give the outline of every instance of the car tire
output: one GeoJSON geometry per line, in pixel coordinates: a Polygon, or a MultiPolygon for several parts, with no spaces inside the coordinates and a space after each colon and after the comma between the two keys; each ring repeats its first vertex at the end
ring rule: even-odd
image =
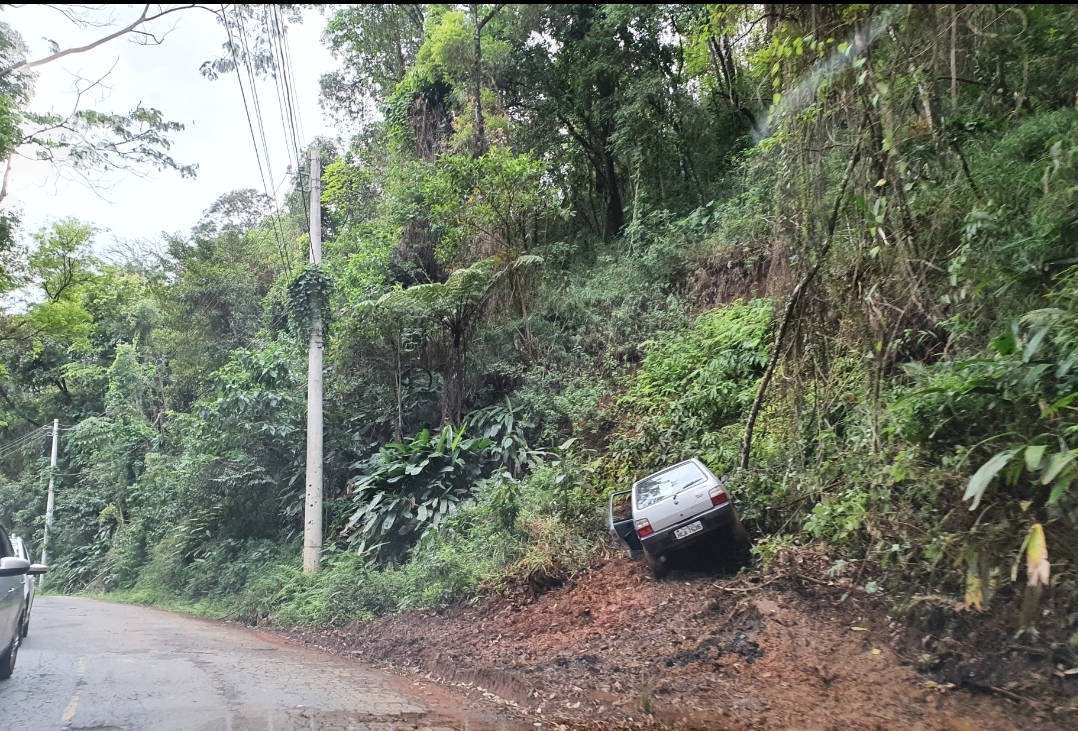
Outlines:
{"type": "Polygon", "coordinates": [[[11,677],[15,667],[19,647],[21,639],[17,631],[7,648],[0,656],[0,680],[5,680],[11,677]]]}
{"type": "Polygon", "coordinates": [[[748,546],[750,542],[748,534],[741,522],[739,516],[735,512],[733,521],[730,527],[730,536],[733,542],[739,546],[748,546]]]}
{"type": "Polygon", "coordinates": [[[27,637],[29,629],[30,622],[30,618],[28,614],[24,616],[23,620],[20,625],[20,636],[23,640],[27,637]]]}
{"type": "Polygon", "coordinates": [[[650,569],[655,579],[660,579],[668,575],[670,569],[663,557],[654,556],[645,549],[644,555],[650,569]]]}
{"type": "Polygon", "coordinates": [[[725,561],[726,569],[736,573],[742,568],[748,568],[751,564],[751,542],[740,520],[739,516],[735,513],[733,522],[724,529],[721,541],[721,548],[725,561]]]}

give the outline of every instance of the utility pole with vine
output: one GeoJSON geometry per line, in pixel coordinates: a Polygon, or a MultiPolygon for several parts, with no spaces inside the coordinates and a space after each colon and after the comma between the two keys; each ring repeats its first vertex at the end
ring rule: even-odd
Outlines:
{"type": "MultiPolygon", "coordinates": [[[[319,568],[323,536],[322,515],[323,485],[323,349],[321,303],[311,300],[310,320],[306,473],[306,490],[304,524],[303,570],[306,574],[314,572],[319,568]]],[[[313,267],[321,266],[320,167],[319,145],[313,145],[310,152],[310,262],[313,267]]]]}

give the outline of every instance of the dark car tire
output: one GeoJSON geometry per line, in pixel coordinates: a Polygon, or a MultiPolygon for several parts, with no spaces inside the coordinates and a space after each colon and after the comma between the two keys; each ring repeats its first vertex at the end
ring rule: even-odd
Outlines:
{"type": "Polygon", "coordinates": [[[9,645],[0,656],[0,680],[5,680],[11,677],[15,667],[19,647],[21,639],[18,632],[16,632],[9,645]]]}
{"type": "Polygon", "coordinates": [[[20,625],[20,635],[22,639],[26,638],[28,634],[30,623],[30,618],[28,614],[23,617],[24,618],[20,625]]]}
{"type": "Polygon", "coordinates": [[[735,513],[733,522],[724,529],[720,544],[720,549],[723,553],[727,569],[736,572],[751,565],[751,541],[739,518],[735,513]]]}
{"type": "Polygon", "coordinates": [[[645,549],[644,556],[655,579],[660,579],[665,577],[670,571],[668,564],[663,558],[654,556],[645,549]]]}
{"type": "Polygon", "coordinates": [[[741,523],[739,515],[735,513],[733,521],[730,527],[730,536],[734,543],[740,547],[750,545],[750,540],[747,532],[741,523]]]}

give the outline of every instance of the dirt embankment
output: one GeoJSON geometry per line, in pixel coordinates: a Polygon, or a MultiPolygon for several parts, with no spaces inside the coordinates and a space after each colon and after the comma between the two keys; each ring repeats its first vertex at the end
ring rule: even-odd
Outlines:
{"type": "Polygon", "coordinates": [[[1078,675],[1060,672],[1048,652],[1010,654],[1012,667],[1021,655],[1023,679],[1002,687],[965,670],[991,658],[955,639],[916,632],[869,605],[886,606],[852,587],[853,581],[827,579],[822,559],[796,557],[779,576],[744,575],[736,578],[676,572],[663,581],[653,580],[642,562],[617,558],[538,598],[493,598],[441,612],[413,612],[362,626],[329,631],[290,630],[290,637],[376,665],[392,665],[498,704],[523,727],[649,727],[740,729],[940,729],[954,731],[1078,728],[1078,675]],[[960,645],[972,663],[939,662],[940,644],[955,657],[960,645]],[[931,656],[937,675],[919,673],[914,667],[931,656]]]}

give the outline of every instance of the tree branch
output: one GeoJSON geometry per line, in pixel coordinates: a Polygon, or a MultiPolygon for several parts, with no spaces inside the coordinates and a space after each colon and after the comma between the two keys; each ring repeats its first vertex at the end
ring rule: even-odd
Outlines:
{"type": "Polygon", "coordinates": [[[2,202],[6,197],[8,193],[8,188],[12,163],[15,153],[14,147],[9,154],[7,161],[2,184],[0,187],[0,202],[2,202]]]}
{"type": "Polygon", "coordinates": [[[477,24],[477,31],[481,31],[485,25],[507,4],[497,4],[494,8],[487,13],[477,24]]]}
{"type": "Polygon", "coordinates": [[[32,69],[57,60],[66,56],[89,51],[126,34],[135,32],[139,26],[176,12],[192,9],[202,9],[218,15],[219,13],[211,8],[195,4],[180,6],[162,11],[152,16],[148,14],[152,6],[147,4],[137,19],[128,25],[114,32],[88,44],[59,51],[36,61],[22,60],[0,71],[0,78],[4,78],[12,72],[22,69],[32,69]]]}
{"type": "Polygon", "coordinates": [[[860,130],[858,142],[845,170],[828,223],[827,236],[816,262],[809,270],[793,290],[785,307],[780,325],[776,333],[773,347],[756,396],[750,409],[739,457],[739,469],[747,469],[750,461],[750,454],[754,428],[757,418],[782,350],[783,342],[795,309],[802,295],[811,283],[820,269],[833,241],[833,236],[844,195],[861,154],[861,136],[864,130],[864,121],[860,130]]]}
{"type": "Polygon", "coordinates": [[[16,405],[7,392],[1,385],[0,388],[0,395],[16,415],[33,425],[39,427],[43,425],[41,423],[28,416],[16,405]]]}

